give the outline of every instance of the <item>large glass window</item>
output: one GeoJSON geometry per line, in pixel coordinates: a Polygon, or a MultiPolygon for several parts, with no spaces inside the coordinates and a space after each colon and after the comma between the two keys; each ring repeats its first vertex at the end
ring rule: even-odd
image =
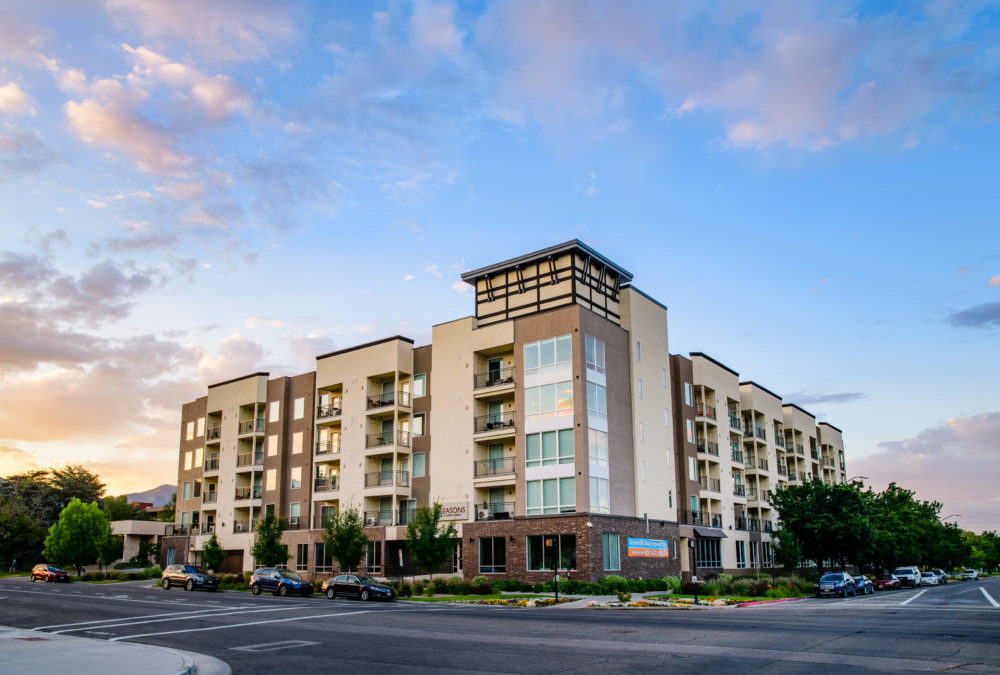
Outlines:
{"type": "Polygon", "coordinates": [[[573,392],[572,381],[567,381],[536,387],[525,388],[525,421],[534,420],[549,419],[554,417],[573,416],[573,392]]]}
{"type": "Polygon", "coordinates": [[[758,542],[754,541],[750,541],[750,567],[756,569],[758,566],[758,542]]]}
{"type": "Polygon", "coordinates": [[[598,373],[605,373],[606,364],[605,357],[605,343],[601,340],[592,336],[588,335],[585,338],[586,365],[588,369],[591,369],[598,373]]]}
{"type": "Polygon", "coordinates": [[[413,377],[413,398],[421,397],[426,395],[426,374],[418,374],[413,377]]]}
{"type": "Polygon", "coordinates": [[[587,382],[587,401],[588,413],[602,419],[607,419],[607,412],[606,389],[605,387],[592,382],[587,382]]]}
{"type": "Polygon", "coordinates": [[[184,482],[182,485],[182,499],[187,500],[185,499],[190,499],[191,495],[191,482],[184,482]]]}
{"type": "Polygon", "coordinates": [[[302,467],[291,467],[290,485],[290,489],[297,489],[301,488],[302,478],[302,467]]]}
{"type": "Polygon", "coordinates": [[[608,450],[608,435],[606,432],[594,429],[588,429],[588,452],[590,461],[600,466],[607,466],[609,461],[608,450]]]}
{"type": "Polygon", "coordinates": [[[573,512],[576,512],[575,499],[575,479],[571,478],[546,479],[526,482],[527,504],[527,515],[573,512]]]}
{"type": "Polygon", "coordinates": [[[298,571],[304,571],[308,570],[308,563],[307,559],[308,555],[308,543],[297,544],[296,557],[296,565],[295,569],[298,571]]]}
{"type": "Polygon", "coordinates": [[[506,573],[506,537],[484,537],[479,539],[479,573],[484,574],[501,574],[506,573]]]}
{"type": "Polygon", "coordinates": [[[550,570],[556,566],[560,570],[576,570],[576,540],[574,534],[565,534],[563,535],[533,535],[527,537],[527,557],[528,569],[532,571],[550,570]]]}
{"type": "Polygon", "coordinates": [[[414,415],[412,420],[411,435],[414,436],[421,436],[425,435],[425,413],[419,413],[414,415]]]}
{"type": "Polygon", "coordinates": [[[369,541],[366,545],[366,551],[365,558],[366,570],[369,574],[374,573],[378,574],[382,572],[382,541],[369,541]]]}
{"type": "Polygon", "coordinates": [[[550,369],[570,365],[572,358],[572,343],[571,334],[530,343],[524,345],[524,375],[536,374],[550,369]]]}
{"type": "Polygon", "coordinates": [[[688,382],[684,382],[683,388],[684,390],[684,396],[685,404],[689,406],[693,406],[693,389],[692,384],[688,382]]]}
{"type": "Polygon", "coordinates": [[[618,533],[604,533],[602,536],[603,560],[603,569],[606,571],[615,571],[620,570],[620,539],[618,533]]]}
{"type": "Polygon", "coordinates": [[[737,568],[742,569],[746,568],[746,562],[745,541],[735,541],[737,568]]]}
{"type": "Polygon", "coordinates": [[[770,542],[765,541],[761,543],[762,549],[762,567],[773,567],[773,551],[770,542]]]}
{"type": "Polygon", "coordinates": [[[610,513],[610,502],[609,487],[610,483],[608,479],[593,477],[590,477],[590,511],[596,513],[610,513]]]}
{"type": "Polygon", "coordinates": [[[553,431],[526,435],[526,466],[530,467],[557,464],[574,463],[574,437],[572,428],[563,430],[553,431]]]}
{"type": "Polygon", "coordinates": [[[426,466],[426,453],[414,453],[412,456],[412,477],[417,478],[425,476],[426,466]]]}
{"type": "Polygon", "coordinates": [[[702,568],[716,568],[721,566],[720,540],[716,538],[698,538],[696,550],[697,554],[697,567],[702,568]]]}

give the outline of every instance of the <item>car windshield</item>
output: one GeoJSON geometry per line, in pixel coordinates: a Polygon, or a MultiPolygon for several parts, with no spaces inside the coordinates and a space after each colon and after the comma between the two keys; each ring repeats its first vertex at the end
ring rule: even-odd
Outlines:
{"type": "Polygon", "coordinates": [[[278,572],[285,578],[296,581],[302,581],[301,577],[297,573],[282,570],[278,572]]]}
{"type": "Polygon", "coordinates": [[[825,582],[842,581],[844,577],[840,574],[829,573],[824,575],[820,580],[821,582],[825,582]]]}
{"type": "Polygon", "coordinates": [[[923,571],[922,576],[927,577],[935,576],[933,572],[924,572],[923,571]]]}
{"type": "Polygon", "coordinates": [[[48,569],[53,572],[64,572],[65,570],[61,568],[53,566],[49,566],[48,569]]]}
{"type": "Polygon", "coordinates": [[[912,571],[908,569],[902,568],[895,570],[894,574],[901,575],[908,575],[912,574],[912,571]]]}
{"type": "Polygon", "coordinates": [[[370,584],[379,584],[376,580],[368,576],[359,576],[358,578],[361,583],[370,584]]]}
{"type": "Polygon", "coordinates": [[[853,577],[853,579],[858,582],[860,582],[864,580],[864,577],[862,576],[857,576],[853,577]]]}
{"type": "Polygon", "coordinates": [[[967,569],[963,571],[967,573],[974,573],[977,571],[973,569],[967,569]]]}
{"type": "Polygon", "coordinates": [[[197,567],[189,565],[188,565],[183,568],[185,572],[192,573],[200,573],[200,569],[197,567]]]}

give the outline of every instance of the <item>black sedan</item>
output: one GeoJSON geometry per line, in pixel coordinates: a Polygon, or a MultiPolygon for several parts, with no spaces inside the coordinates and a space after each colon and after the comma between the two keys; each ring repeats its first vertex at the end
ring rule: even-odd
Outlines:
{"type": "Polygon", "coordinates": [[[338,596],[355,597],[364,601],[371,599],[381,599],[390,601],[394,599],[394,593],[391,587],[381,583],[370,577],[362,575],[346,574],[328,579],[323,582],[321,591],[331,600],[338,596]]]}
{"type": "Polygon", "coordinates": [[[161,574],[161,587],[168,590],[174,585],[184,587],[188,592],[197,589],[206,589],[214,592],[218,590],[219,582],[217,578],[202,571],[196,566],[184,564],[174,564],[166,567],[161,574]]]}

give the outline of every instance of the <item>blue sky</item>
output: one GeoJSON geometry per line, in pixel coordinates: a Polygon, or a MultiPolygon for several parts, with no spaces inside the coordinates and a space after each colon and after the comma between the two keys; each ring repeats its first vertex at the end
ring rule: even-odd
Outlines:
{"type": "Polygon", "coordinates": [[[263,368],[277,375],[309,371],[315,354],[401,332],[425,344],[432,324],[469,314],[473,305],[460,272],[577,237],[633,272],[638,287],[669,305],[673,351],[703,351],[844,429],[851,473],[869,476],[876,488],[896,479],[976,529],[996,528],[1000,511],[1000,466],[994,454],[1000,431],[1000,231],[999,224],[1000,13],[989,3],[754,3],[440,2],[342,3],[44,0],[0,5],[0,472],[85,460],[119,493],[162,483],[175,471],[179,405],[203,393],[205,384],[263,368]]]}

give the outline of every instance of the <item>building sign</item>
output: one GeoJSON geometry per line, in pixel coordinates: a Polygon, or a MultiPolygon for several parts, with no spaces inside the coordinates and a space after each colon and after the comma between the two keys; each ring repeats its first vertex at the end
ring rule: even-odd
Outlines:
{"type": "Polygon", "coordinates": [[[642,538],[627,537],[627,557],[658,558],[669,558],[669,552],[668,541],[642,538]]]}
{"type": "Polygon", "coordinates": [[[440,520],[466,520],[468,516],[468,502],[455,502],[451,503],[446,503],[442,504],[440,520]]]}

